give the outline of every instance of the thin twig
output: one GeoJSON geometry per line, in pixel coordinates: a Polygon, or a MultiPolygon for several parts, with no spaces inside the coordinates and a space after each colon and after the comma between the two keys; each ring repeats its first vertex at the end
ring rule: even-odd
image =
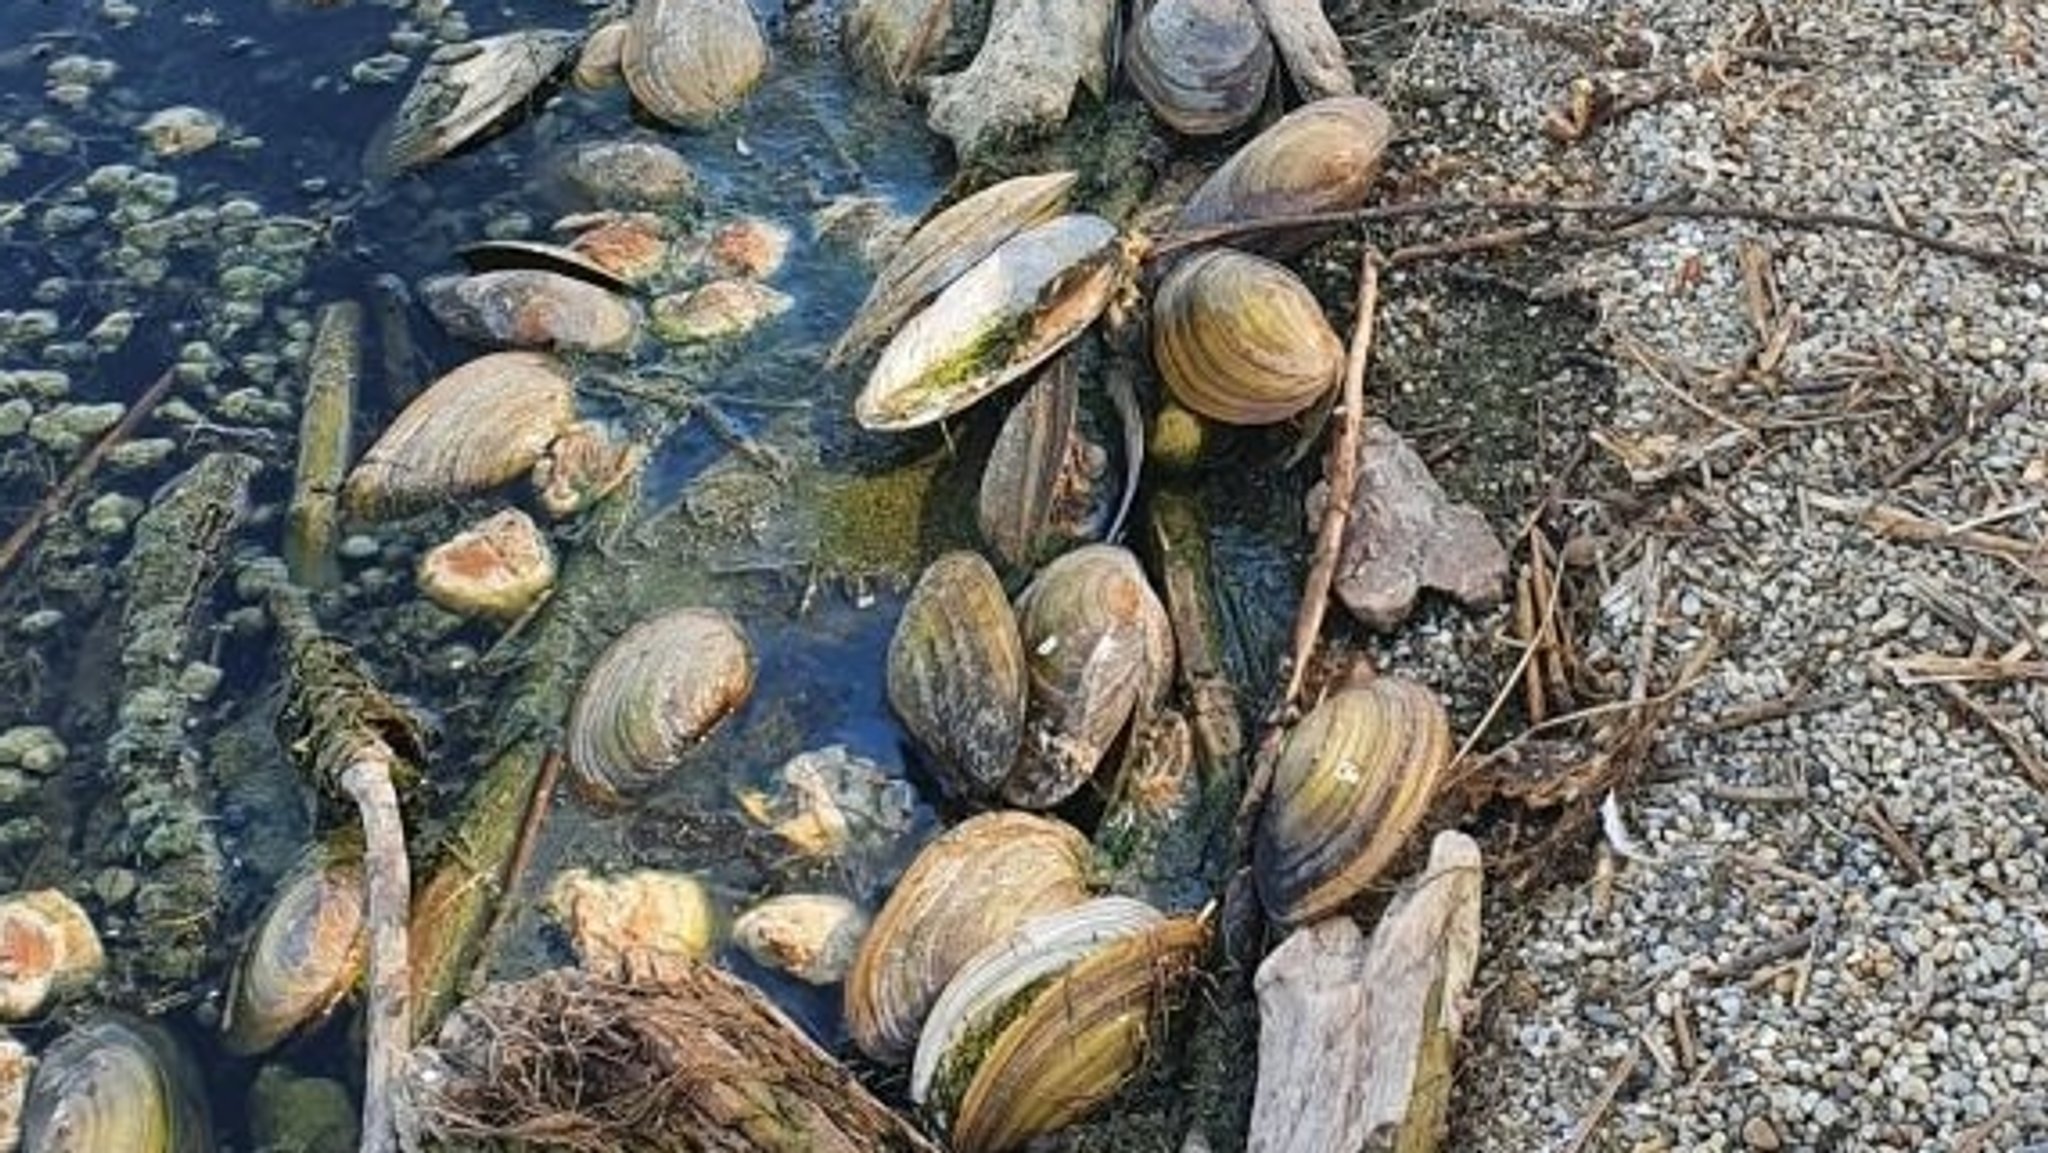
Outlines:
{"type": "Polygon", "coordinates": [[[1637,1066],[1641,1049],[1640,1042],[1632,1041],[1628,1052],[1609,1074],[1591,1106],[1562,1148],[1561,1153],[1577,1153],[1584,1148],[1611,1108],[1622,1086],[1637,1066]]]}
{"type": "Polygon", "coordinates": [[[0,544],[0,576],[4,576],[47,522],[64,510],[93,475],[111,450],[128,439],[168,393],[175,381],[175,370],[167,369],[128,409],[119,421],[101,437],[31,512],[28,518],[0,544]]]}
{"type": "Polygon", "coordinates": [[[1623,215],[1641,218],[1749,221],[1805,230],[1838,229],[1885,236],[1945,254],[2035,274],[2048,273],[2048,258],[2008,249],[1985,247],[1949,240],[1876,218],[1834,211],[1782,210],[1742,204],[1701,204],[1678,201],[1583,201],[1524,198],[1445,198],[1375,206],[1353,210],[1245,220],[1169,234],[1158,239],[1147,256],[1153,260],[1190,248],[1267,232],[1376,223],[1435,216],[1475,213],[1535,216],[1623,215]]]}
{"type": "Polygon", "coordinates": [[[2048,791],[2048,763],[2032,748],[2023,735],[1996,715],[1959,684],[1951,681],[1941,681],[1936,683],[1948,696],[1988,729],[2008,750],[2019,764],[2023,772],[2036,788],[2048,791]]]}
{"type": "Polygon", "coordinates": [[[1894,488],[1945,453],[1970,432],[1988,427],[2009,413],[2026,396],[2026,390],[2015,388],[2006,392],[1988,406],[1974,422],[1967,419],[1912,454],[1884,475],[1879,485],[1885,489],[1894,488]]]}
{"type": "Polygon", "coordinates": [[[519,833],[499,886],[495,910],[481,937],[476,961],[467,985],[473,991],[481,988],[487,980],[489,964],[496,951],[496,944],[515,906],[522,878],[529,865],[548,811],[564,758],[558,749],[551,749],[542,761],[519,833]]]}

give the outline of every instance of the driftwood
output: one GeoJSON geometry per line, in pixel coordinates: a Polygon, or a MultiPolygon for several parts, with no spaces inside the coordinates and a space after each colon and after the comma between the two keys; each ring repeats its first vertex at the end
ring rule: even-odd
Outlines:
{"type": "MultiPolygon", "coordinates": [[[[1508,556],[1480,513],[1469,505],[1453,503],[1412,448],[1388,424],[1375,420],[1368,423],[1359,447],[1351,521],[1344,534],[1335,591],[1358,620],[1374,629],[1391,629],[1405,620],[1422,588],[1440,590],[1473,608],[1497,604],[1507,592],[1508,556]]],[[[1309,518],[1318,520],[1320,505],[1327,499],[1328,485],[1320,485],[1308,495],[1309,518]]]]}
{"type": "Polygon", "coordinates": [[[1341,41],[1326,17],[1320,0],[1253,0],[1255,8],[1305,103],[1328,97],[1356,95],[1356,88],[1341,41]]]}
{"type": "Polygon", "coordinates": [[[1099,99],[1106,98],[1108,87],[1108,44],[1113,6],[1108,0],[996,0],[988,34],[971,64],[961,72],[930,79],[928,120],[933,130],[951,139],[961,158],[972,157],[1003,141],[1046,134],[1065,123],[1076,85],[1084,85],[1099,99]]]}
{"type": "Polygon", "coordinates": [[[126,589],[121,624],[122,689],[117,728],[107,742],[107,764],[124,818],[126,863],[139,867],[143,879],[134,900],[139,922],[118,943],[116,965],[140,986],[134,991],[153,1010],[185,1002],[199,993],[198,978],[206,971],[223,900],[223,860],[215,835],[199,756],[189,740],[190,699],[180,686],[209,595],[249,501],[249,486],[260,465],[253,457],[232,453],[209,454],[168,486],[135,525],[134,542],[123,567],[126,589]]]}
{"type": "Polygon", "coordinates": [[[328,304],[320,311],[309,364],[299,435],[298,456],[283,552],[292,579],[305,588],[328,588],[338,583],[339,495],[352,454],[352,431],[360,373],[362,308],[350,300],[328,304]]]}
{"type": "Polygon", "coordinates": [[[1478,959],[1481,868],[1478,845],[1459,832],[1438,834],[1425,875],[1390,905],[1368,943],[1349,917],[1336,917],[1296,931],[1261,964],[1257,979],[1260,1012],[1259,1073],[1248,1148],[1253,1153],[1361,1153],[1368,1150],[1420,1153],[1437,1148],[1442,1138],[1463,1004],[1478,959]]]}
{"type": "Polygon", "coordinates": [[[937,1153],[936,1147],[866,1090],[851,1072],[828,1056],[750,985],[709,965],[691,965],[631,984],[566,969],[486,988],[448,1019],[431,1046],[419,1052],[408,1094],[427,1137],[466,1149],[485,1142],[513,1142],[524,1148],[645,1153],[797,1153],[937,1153]]]}

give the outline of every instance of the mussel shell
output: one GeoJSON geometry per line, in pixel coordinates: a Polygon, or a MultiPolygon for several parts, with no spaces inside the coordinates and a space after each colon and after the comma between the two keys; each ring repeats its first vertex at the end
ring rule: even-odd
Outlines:
{"type": "Polygon", "coordinates": [[[921,223],[879,273],[865,299],[828,355],[827,366],[836,367],[858,357],[877,340],[890,333],[909,315],[1018,232],[1047,220],[1060,209],[1078,175],[1071,170],[1011,178],[968,196],[921,223]]]}
{"type": "Polygon", "coordinates": [[[1220,247],[1194,253],[1173,268],[1161,282],[1153,297],[1151,345],[1155,364],[1173,397],[1195,413],[1224,423],[1250,425],[1277,423],[1306,410],[1340,381],[1346,352],[1313,295],[1288,268],[1263,258],[1220,247]]]}
{"type": "Polygon", "coordinates": [[[488,272],[518,269],[537,269],[583,281],[613,293],[631,295],[633,284],[574,248],[542,242],[510,239],[474,242],[456,249],[456,254],[472,272],[488,272]]]}
{"type": "Polygon", "coordinates": [[[1016,615],[1025,650],[1030,689],[1025,738],[1017,765],[1003,784],[1006,802],[1023,808],[1046,808],[1060,803],[1086,783],[1135,710],[1156,708],[1172,680],[1174,657],[1171,623],[1135,556],[1120,546],[1094,544],[1066,553],[1047,565],[1017,598],[1016,615]]]}
{"type": "Polygon", "coordinates": [[[602,90],[618,83],[622,80],[621,63],[624,42],[628,25],[624,18],[607,21],[590,32],[578,52],[571,78],[576,87],[588,91],[602,90]]]}
{"type": "Polygon", "coordinates": [[[850,1034],[863,1051],[878,1061],[899,1063],[909,1055],[931,1004],[961,965],[1030,917],[1086,900],[1090,845],[1078,831],[1062,822],[1020,812],[998,811],[971,817],[927,845],[904,873],[866,935],[845,984],[845,1011],[850,1034]]]}
{"type": "Polygon", "coordinates": [[[360,852],[346,847],[320,847],[286,875],[244,946],[235,970],[223,1023],[227,1048],[243,1056],[265,1052],[304,1027],[322,1018],[349,993],[362,971],[367,946],[364,875],[360,852]]]}
{"type": "Polygon", "coordinates": [[[41,889],[11,895],[0,900],[0,1020],[25,1020],[45,1013],[55,1002],[87,989],[104,967],[105,953],[90,917],[77,902],[58,889],[41,889]]]}
{"type": "Polygon", "coordinates": [[[42,1055],[29,1086],[22,1118],[23,1148],[38,1153],[213,1153],[214,1147],[205,1102],[186,1054],[166,1032],[142,1021],[108,1015],[83,1024],[54,1042],[42,1055]]]}
{"type": "Polygon", "coordinates": [[[1271,788],[1254,839],[1254,875],[1262,902],[1272,919],[1283,925],[1307,924],[1341,907],[1362,892],[1391,861],[1424,816],[1437,781],[1449,759],[1451,748],[1448,720],[1437,696],[1423,685],[1397,677],[1379,677],[1363,685],[1345,688],[1325,699],[1288,734],[1276,760],[1271,788]]]}
{"type": "Polygon", "coordinates": [[[409,514],[443,500],[484,492],[529,471],[561,430],[573,420],[572,381],[564,365],[552,356],[529,351],[488,354],[457,367],[416,398],[362,457],[344,484],[344,504],[351,516],[374,520],[409,514]]]}
{"type": "Polygon", "coordinates": [[[940,556],[925,570],[906,603],[887,653],[887,689],[891,705],[914,737],[931,756],[933,773],[955,795],[976,800],[994,796],[1014,764],[1024,729],[1026,690],[1024,650],[1007,596],[995,572],[978,553],[957,550],[940,556]]]}
{"type": "Polygon", "coordinates": [[[1197,968],[1209,935],[1205,924],[1193,918],[1175,918],[1101,945],[1057,977],[1030,990],[1022,1007],[998,1009],[998,1015],[1012,1018],[974,1066],[973,1075],[952,1112],[951,1147],[959,1153],[999,1153],[1068,1126],[1113,1096],[1156,1046],[1168,1008],[1197,968]]]}
{"type": "Polygon", "coordinates": [[[614,641],[588,672],[571,712],[567,736],[569,763],[584,791],[600,801],[614,802],[649,788],[750,695],[755,675],[754,659],[745,634],[730,615],[714,609],[685,608],[641,622],[614,641]]]}
{"type": "MultiPolygon", "coordinates": [[[[1352,209],[1362,204],[1376,176],[1393,127],[1384,107],[1366,97],[1331,97],[1299,107],[1248,142],[1198,188],[1174,219],[1174,231],[1187,231],[1227,223],[1352,209]]],[[[1269,251],[1286,251],[1302,241],[1275,235],[1260,244],[1269,251]]]]}
{"type": "Polygon", "coordinates": [[[1269,37],[1248,0],[1156,0],[1133,25],[1125,58],[1128,77],[1157,117],[1174,130],[1190,136],[1219,135],[1247,123],[1260,109],[1272,74],[1275,53],[1269,37]]]}
{"type": "Polygon", "coordinates": [[[958,412],[1032,370],[1085,330],[1105,310],[1122,271],[1122,256],[1113,224],[1089,214],[1062,215],[1011,237],[954,281],[897,332],[878,360],[854,406],[857,419],[867,429],[896,431],[924,426],[958,412]]]}
{"type": "Polygon", "coordinates": [[[616,353],[629,351],[638,333],[639,317],[630,302],[590,281],[539,268],[525,267],[467,275],[433,277],[420,285],[420,299],[446,330],[462,340],[520,348],[541,348],[616,353]]]}
{"type": "Polygon", "coordinates": [[[629,20],[620,63],[627,85],[642,107],[666,122],[690,128],[705,128],[735,107],[759,81],[767,65],[768,47],[747,0],[637,0],[629,20]]]}
{"type": "Polygon", "coordinates": [[[1030,919],[1004,938],[992,943],[961,967],[934,1003],[921,1032],[912,1068],[909,1092],[914,1103],[926,1104],[934,1081],[963,1038],[984,1029],[990,1018],[1010,999],[1042,979],[1072,965],[1104,943],[1136,934],[1164,920],[1163,913],[1141,901],[1125,896],[1104,896],[1030,919]]]}
{"type": "Polygon", "coordinates": [[[1015,569],[1027,569],[1066,545],[1097,536],[1108,520],[1107,492],[1108,454],[1088,437],[1080,420],[1080,385],[1074,357],[1069,353],[1056,358],[1044,369],[1007,416],[985,464],[977,504],[978,522],[983,538],[1003,562],[1015,569]]]}
{"type": "Polygon", "coordinates": [[[812,985],[833,985],[844,977],[868,928],[868,919],[857,904],[844,897],[830,894],[798,893],[772,897],[736,917],[732,929],[733,942],[761,965],[784,972],[812,985]]]}
{"type": "Polygon", "coordinates": [[[399,108],[380,159],[382,168],[395,173],[422,165],[446,155],[526,104],[531,94],[569,62],[580,41],[576,32],[529,29],[438,48],[431,56],[399,108]]]}

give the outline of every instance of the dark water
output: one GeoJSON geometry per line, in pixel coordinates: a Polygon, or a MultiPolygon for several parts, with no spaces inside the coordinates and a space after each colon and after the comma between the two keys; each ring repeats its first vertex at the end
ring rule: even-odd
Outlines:
{"type": "MultiPolygon", "coordinates": [[[[13,169],[0,176],[0,309],[53,308],[61,331],[47,340],[0,344],[0,369],[45,367],[52,343],[75,341],[112,310],[135,312],[135,334],[117,349],[66,360],[74,400],[129,399],[194,340],[209,340],[225,363],[209,383],[179,391],[196,406],[250,382],[243,357],[278,358],[270,395],[295,398],[294,330],[324,301],[366,297],[374,277],[393,272],[410,283],[453,266],[452,250],[510,214],[528,214],[538,237],[555,214],[539,178],[553,152],[578,141],[639,135],[664,140],[689,157],[705,188],[705,217],[758,214],[792,227],[797,238],[777,285],[797,298],[795,309],[752,336],[686,366],[705,389],[729,400],[741,433],[822,443],[823,469],[861,471],[930,445],[887,444],[848,432],[852,380],[820,374],[817,355],[858,301],[868,275],[843,251],[813,241],[806,220],[826,196],[882,193],[913,214],[934,197],[949,164],[943,147],[905,105],[854,88],[835,53],[795,43],[779,8],[760,8],[776,51],[770,76],[737,117],[707,133],[684,135],[634,120],[624,92],[558,93],[492,142],[380,187],[365,184],[361,157],[418,68],[394,86],[350,83],[351,66],[387,50],[409,13],[383,4],[145,3],[125,27],[107,18],[99,4],[0,0],[0,139],[14,144],[13,169]],[[81,187],[96,168],[119,163],[175,175],[178,207],[252,201],[265,217],[290,217],[319,237],[253,322],[225,310],[218,279],[241,255],[200,238],[165,251],[159,280],[137,284],[106,214],[113,205],[81,187]],[[216,112],[228,125],[223,143],[184,158],[151,158],[133,127],[155,109],[184,103],[216,112]],[[115,66],[76,109],[51,99],[52,64],[73,55],[115,66]],[[51,208],[84,204],[101,219],[52,236],[42,227],[51,208]]],[[[901,583],[809,586],[802,550],[765,548],[757,572],[674,579],[744,607],[762,670],[753,700],[690,767],[691,778],[627,814],[597,814],[562,794],[527,882],[529,899],[556,868],[653,866],[702,872],[727,914],[778,886],[855,889],[830,870],[793,874],[735,813],[734,792],[769,782],[788,755],[835,742],[905,773],[904,739],[882,700],[881,661],[901,583]]],[[[71,761],[53,782],[74,794],[46,812],[67,826],[34,853],[0,853],[5,881],[88,891],[107,814],[94,808],[111,700],[82,701],[53,687],[64,680],[94,682],[102,695],[119,596],[77,599],[60,631],[23,649],[11,625],[49,593],[46,566],[9,576],[4,647],[42,671],[39,690],[0,704],[0,725],[51,723],[71,747],[71,761]]],[[[445,761],[434,766],[436,803],[446,809],[483,761],[478,742],[495,700],[521,673],[516,663],[494,675],[434,675],[442,650],[392,642],[379,624],[400,618],[411,595],[403,579],[336,623],[376,669],[443,726],[445,761]]],[[[237,867],[229,932],[242,932],[290,848],[309,831],[305,797],[273,748],[263,769],[223,792],[220,831],[237,867]]],[[[193,738],[216,749],[225,732],[262,747],[277,674],[264,643],[222,634],[204,653],[228,674],[193,738]]],[[[244,1094],[258,1064],[227,1058],[210,1037],[219,988],[169,1020],[201,1056],[223,1148],[250,1148],[244,1094]]],[[[645,500],[651,513],[729,455],[727,442],[693,421],[655,447],[645,500]]],[[[266,1060],[352,1082],[357,1049],[345,1016],[266,1060]]],[[[474,36],[525,27],[581,28],[590,10],[550,0],[466,9],[474,36]]],[[[0,525],[14,525],[60,466],[13,441],[0,493],[0,525]]],[[[728,958],[830,1043],[838,1038],[836,998],[728,958]]],[[[500,970],[558,963],[567,954],[529,905],[515,914],[500,970]]],[[[104,484],[142,498],[216,440],[202,428],[156,470],[107,478],[104,484]]],[[[358,444],[389,418],[372,347],[367,363],[358,444]]],[[[475,354],[414,319],[436,372],[475,354]]],[[[381,545],[415,550],[432,541],[405,527],[377,533],[381,545]]],[[[122,545],[67,552],[68,563],[112,566],[122,545]]],[[[495,633],[469,625],[443,642],[488,650],[495,633]]],[[[259,485],[259,499],[278,500],[288,479],[274,467],[259,485]]],[[[275,548],[275,522],[250,529],[248,548],[275,548]]],[[[27,1034],[46,1042],[54,1024],[27,1034]]]]}

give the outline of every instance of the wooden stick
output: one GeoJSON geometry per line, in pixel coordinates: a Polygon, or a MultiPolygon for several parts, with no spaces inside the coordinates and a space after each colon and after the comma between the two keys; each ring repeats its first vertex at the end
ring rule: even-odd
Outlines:
{"type": "Polygon", "coordinates": [[[1531,216],[1621,215],[1639,218],[1748,221],[1811,231],[1834,229],[1880,235],[1953,256],[2033,274],[2048,273],[2048,258],[2007,249],[1977,246],[1938,237],[1887,221],[1844,212],[1804,210],[1779,210],[1743,204],[1697,204],[1670,200],[1648,201],[1555,200],[1528,198],[1446,198],[1375,206],[1354,210],[1240,221],[1169,234],[1159,239],[1147,256],[1154,260],[1189,248],[1267,232],[1366,224],[1427,217],[1478,213],[1531,216]]]}
{"type": "Polygon", "coordinates": [[[366,1057],[360,1153],[395,1153],[400,1147],[396,1096],[411,1038],[410,973],[408,958],[408,920],[411,886],[404,831],[392,772],[393,752],[380,741],[359,751],[355,762],[341,774],[340,786],[357,804],[365,833],[366,918],[370,941],[366,1057]]]}
{"type": "Polygon", "coordinates": [[[496,907],[483,933],[477,957],[469,977],[468,988],[473,993],[486,983],[490,963],[496,952],[497,943],[514,907],[521,880],[529,865],[548,811],[564,758],[559,749],[551,749],[543,760],[511,858],[498,888],[496,907]]]}
{"type": "Polygon", "coordinates": [[[175,381],[175,369],[167,369],[123,415],[119,421],[101,437],[31,512],[28,518],[0,544],[0,575],[7,573],[46,523],[66,508],[95,473],[110,451],[128,439],[168,393],[175,381]]]}

